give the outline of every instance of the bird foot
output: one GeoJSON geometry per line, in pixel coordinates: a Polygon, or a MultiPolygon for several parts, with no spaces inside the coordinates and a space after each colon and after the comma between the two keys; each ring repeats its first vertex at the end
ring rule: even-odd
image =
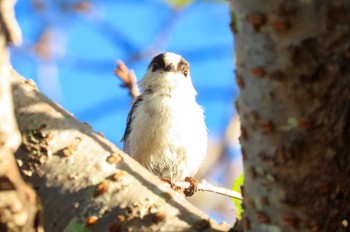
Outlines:
{"type": "Polygon", "coordinates": [[[173,185],[173,184],[170,180],[165,178],[161,178],[161,182],[162,181],[166,184],[168,184],[171,188],[173,185]]]}
{"type": "Polygon", "coordinates": [[[192,177],[187,177],[186,176],[185,181],[189,182],[190,186],[183,191],[186,197],[190,197],[191,196],[197,191],[198,187],[198,181],[196,180],[192,177]]]}
{"type": "Polygon", "coordinates": [[[166,184],[170,186],[169,187],[176,191],[177,191],[181,188],[175,185],[177,184],[172,183],[169,179],[163,178],[160,179],[166,184]]]}

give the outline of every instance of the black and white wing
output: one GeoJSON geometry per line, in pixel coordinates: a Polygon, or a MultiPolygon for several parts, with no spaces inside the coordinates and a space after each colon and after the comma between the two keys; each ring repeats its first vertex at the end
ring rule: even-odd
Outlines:
{"type": "Polygon", "coordinates": [[[128,139],[128,138],[131,132],[131,126],[133,119],[135,111],[138,106],[142,100],[142,96],[141,95],[137,97],[133,103],[130,111],[127,118],[127,123],[125,131],[123,136],[121,140],[124,144],[124,149],[128,139]]]}

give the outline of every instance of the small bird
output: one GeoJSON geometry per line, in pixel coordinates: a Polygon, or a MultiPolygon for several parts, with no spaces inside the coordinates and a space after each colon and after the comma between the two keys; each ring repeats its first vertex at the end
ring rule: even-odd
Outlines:
{"type": "Polygon", "coordinates": [[[122,139],[125,151],[145,167],[159,177],[168,180],[172,183],[184,180],[188,177],[193,177],[197,172],[206,155],[207,149],[207,131],[202,107],[196,101],[196,97],[197,93],[193,86],[190,74],[190,67],[188,62],[181,56],[177,54],[167,52],[155,56],[149,65],[146,74],[140,82],[140,86],[143,91],[133,102],[131,109],[128,116],[126,129],[122,139]]]}

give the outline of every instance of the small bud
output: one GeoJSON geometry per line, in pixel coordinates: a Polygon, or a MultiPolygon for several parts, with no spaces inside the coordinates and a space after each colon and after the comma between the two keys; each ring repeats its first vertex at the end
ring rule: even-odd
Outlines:
{"type": "Polygon", "coordinates": [[[322,183],[316,186],[316,187],[319,191],[319,193],[328,193],[330,191],[330,187],[329,184],[325,183],[322,183]]]}
{"type": "Polygon", "coordinates": [[[259,223],[266,224],[270,222],[270,218],[263,212],[260,211],[259,213],[258,211],[256,216],[259,223]]]}
{"type": "Polygon", "coordinates": [[[119,153],[113,153],[107,158],[107,162],[109,162],[111,164],[119,164],[123,159],[122,155],[119,153]]]}
{"type": "Polygon", "coordinates": [[[249,209],[255,209],[256,208],[255,203],[253,199],[246,199],[245,204],[248,210],[249,209]]]}
{"type": "Polygon", "coordinates": [[[248,218],[243,218],[242,221],[243,226],[244,230],[251,230],[251,226],[250,221],[248,218]]]}
{"type": "Polygon", "coordinates": [[[311,122],[308,120],[304,118],[303,118],[299,120],[299,127],[303,128],[307,130],[311,128],[311,122]]]}
{"type": "Polygon", "coordinates": [[[291,226],[295,226],[297,221],[296,217],[292,215],[285,215],[282,217],[282,221],[287,225],[291,226]]]}
{"type": "Polygon", "coordinates": [[[289,23],[285,21],[276,21],[272,23],[272,26],[275,30],[280,32],[289,30],[291,27],[290,23],[289,23]]]}
{"type": "Polygon", "coordinates": [[[239,78],[238,77],[236,81],[237,83],[237,87],[238,85],[239,89],[244,89],[245,88],[245,84],[243,80],[239,78]]]}
{"type": "Polygon", "coordinates": [[[253,67],[251,70],[252,75],[254,75],[256,77],[263,77],[264,75],[264,70],[260,67],[253,67]]]}
{"type": "Polygon", "coordinates": [[[165,219],[167,215],[165,211],[157,211],[157,212],[153,214],[153,222],[157,224],[165,220],[165,219]]]}
{"type": "Polygon", "coordinates": [[[125,172],[122,170],[121,170],[117,172],[112,176],[112,180],[116,182],[121,182],[125,176],[125,172]]]}
{"type": "Polygon", "coordinates": [[[268,132],[272,132],[273,130],[273,125],[271,121],[267,120],[266,120],[262,122],[261,127],[263,130],[263,132],[267,133],[268,132]]]}
{"type": "Polygon", "coordinates": [[[110,182],[107,180],[104,181],[97,186],[95,193],[95,197],[99,196],[103,194],[108,191],[108,190],[110,187],[110,182]]]}
{"type": "Polygon", "coordinates": [[[87,218],[86,222],[86,226],[91,226],[95,224],[97,222],[98,218],[97,216],[91,216],[87,218]]]}
{"type": "Polygon", "coordinates": [[[231,22],[229,26],[231,30],[234,34],[237,34],[238,32],[238,28],[237,30],[236,23],[235,22],[231,22]]]}
{"type": "Polygon", "coordinates": [[[31,79],[26,80],[24,81],[25,83],[26,84],[34,88],[37,88],[36,83],[31,79]]]}

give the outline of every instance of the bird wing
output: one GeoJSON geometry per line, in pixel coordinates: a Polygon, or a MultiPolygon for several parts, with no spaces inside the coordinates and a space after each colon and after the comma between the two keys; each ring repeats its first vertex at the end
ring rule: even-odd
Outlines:
{"type": "Polygon", "coordinates": [[[140,102],[143,100],[141,95],[137,97],[133,103],[130,111],[127,118],[127,123],[125,131],[123,136],[121,140],[124,144],[124,147],[128,139],[128,137],[131,131],[131,126],[133,118],[133,115],[140,102]]]}

